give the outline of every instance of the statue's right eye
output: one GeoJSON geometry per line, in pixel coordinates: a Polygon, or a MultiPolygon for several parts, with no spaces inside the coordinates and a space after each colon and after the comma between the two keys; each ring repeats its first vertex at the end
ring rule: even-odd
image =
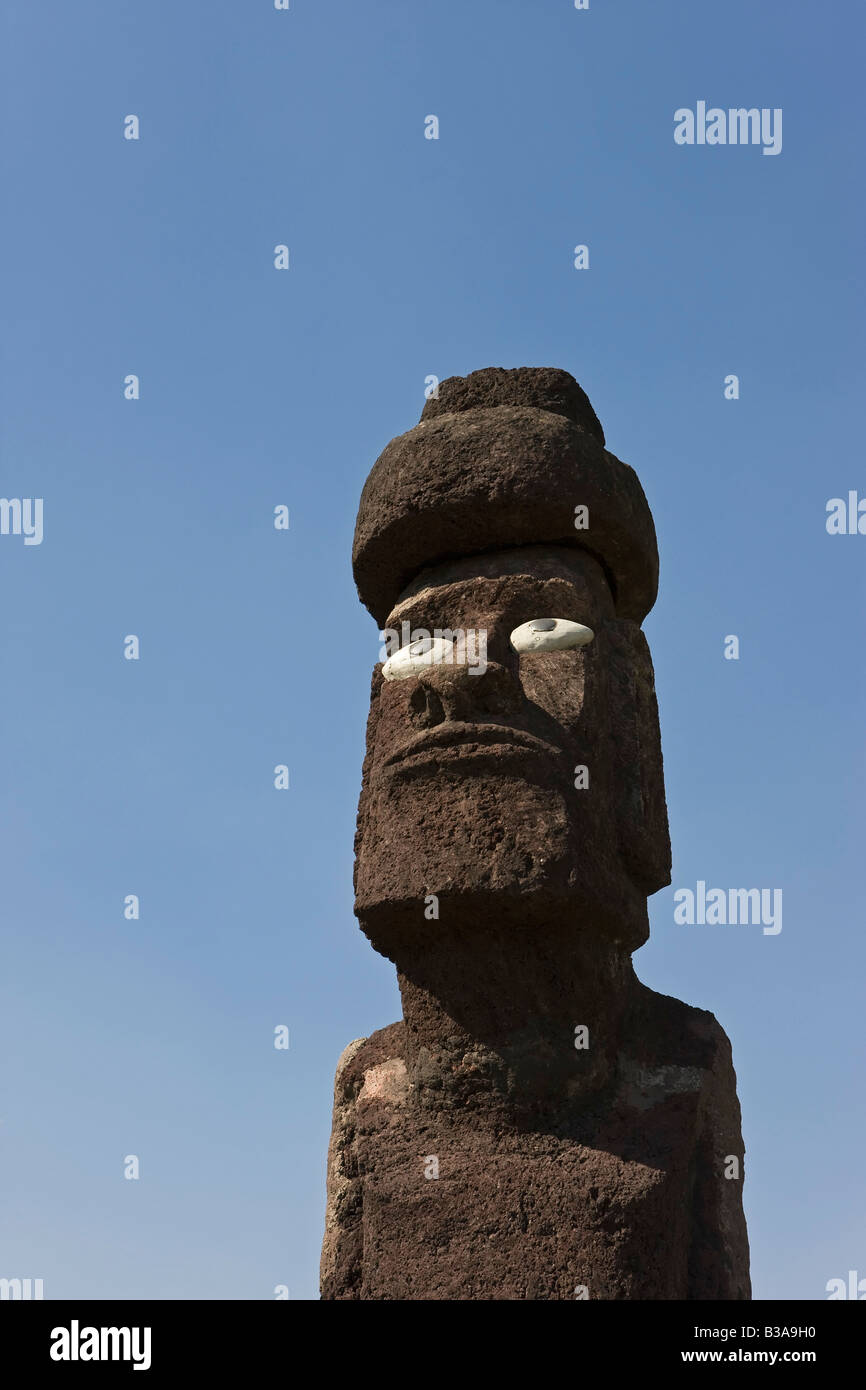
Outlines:
{"type": "Polygon", "coordinates": [[[433,665],[445,663],[452,664],[454,659],[454,643],[444,638],[424,637],[408,644],[389,657],[383,666],[382,673],[384,680],[389,681],[405,679],[416,676],[419,672],[433,665]]]}
{"type": "Polygon", "coordinates": [[[528,621],[513,630],[510,636],[512,648],[519,653],[563,650],[585,645],[593,640],[594,634],[592,629],[582,624],[562,618],[536,618],[528,621]]]}

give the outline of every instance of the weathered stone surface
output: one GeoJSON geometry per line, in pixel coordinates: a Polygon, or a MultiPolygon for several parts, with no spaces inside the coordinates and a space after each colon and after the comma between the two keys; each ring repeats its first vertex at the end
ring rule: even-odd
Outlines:
{"type": "Polygon", "coordinates": [[[712,1015],[647,990],[634,980],[612,1083],[592,1103],[563,1101],[545,1123],[510,1124],[470,1098],[447,1104],[426,1090],[374,1095],[365,1079],[382,1067],[398,1068],[408,1053],[405,1024],[392,1025],[363,1042],[339,1077],[333,1143],[351,1157],[339,1256],[322,1258],[322,1297],[338,1299],[573,1300],[580,1285],[592,1299],[746,1299],[750,1296],[747,1244],[738,1183],[719,1179],[730,1153],[742,1156],[739,1109],[728,1040],[712,1015]],[[424,1177],[434,1155],[438,1160],[438,1178],[424,1177]]]}
{"type": "Polygon", "coordinates": [[[443,414],[505,406],[516,406],[542,410],[564,416],[589,433],[603,446],[605,442],[603,428],[586,394],[569,373],[557,368],[487,368],[471,373],[466,378],[450,377],[439,383],[438,394],[427,401],[422,412],[422,422],[443,414]]]}
{"type": "MultiPolygon", "coordinates": [[[[635,978],[630,955],[648,935],[647,896],[670,881],[670,851],[652,663],[646,641],[628,608],[647,573],[631,486],[612,485],[604,552],[551,532],[536,508],[526,532],[503,542],[497,476],[513,491],[520,443],[553,422],[597,447],[582,391],[558,372],[476,373],[464,383],[444,382],[429,428],[444,427],[427,456],[429,514],[435,515],[454,477],[454,421],[479,419],[487,440],[504,439],[502,455],[487,456],[484,500],[460,522],[463,551],[440,558],[436,542],[404,526],[420,496],[414,472],[408,494],[399,470],[377,480],[393,537],[420,539],[400,560],[402,589],[391,597],[387,626],[485,633],[485,667],[440,663],[393,682],[374,671],[356,843],[356,914],[371,943],[397,965],[404,1021],[349,1046],[337,1071],[321,1293],[327,1299],[565,1299],[581,1295],[606,1299],[749,1298],[740,1119],[728,1040],[712,1015],[650,991],[635,978]],[[557,618],[592,629],[591,642],[564,650],[516,652],[509,635],[533,619],[557,618]]],[[[364,557],[377,527],[368,481],[358,528],[364,557]]],[[[623,466],[601,450],[596,465],[614,477],[623,466]]]]}

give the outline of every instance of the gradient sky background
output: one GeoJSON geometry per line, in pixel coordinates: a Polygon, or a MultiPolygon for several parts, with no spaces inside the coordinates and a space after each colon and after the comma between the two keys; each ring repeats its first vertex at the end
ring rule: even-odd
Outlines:
{"type": "Polygon", "coordinates": [[[791,0],[595,0],[581,13],[567,0],[295,0],[286,14],[266,0],[13,3],[4,8],[2,496],[44,498],[44,544],[1,536],[2,898],[0,1277],[43,1277],[45,1297],[271,1299],[275,1284],[315,1299],[334,1066],[344,1044],[400,1017],[394,969],[368,946],[352,918],[352,844],[376,626],[357,601],[349,563],[359,489],[384,443],[418,421],[426,375],[459,375],[483,366],[554,365],[570,369],[589,393],[613,451],[636,467],[654,512],[661,550],[661,596],[646,625],[656,668],[674,856],[673,886],[651,900],[652,937],[635,959],[645,983],[714,1012],[731,1037],[743,1112],[754,1297],[825,1298],[826,1281],[866,1267],[863,1215],[864,537],[826,534],[826,500],[866,486],[862,447],[862,5],[791,0]],[[783,151],[675,146],[673,111],[696,103],[783,108],[783,151]],[[701,879],[713,886],[782,888],[783,931],[674,925],[673,890],[701,879]],[[140,894],[141,921],[123,919],[125,894],[140,894]],[[123,660],[125,634],[141,637],[141,661],[123,660]],[[572,269],[574,244],[590,245],[590,270],[572,269]],[[740,636],[740,662],[722,659],[725,634],[740,636]],[[125,374],[140,375],[141,400],[123,400],[125,374]],[[273,767],[290,766],[291,791],[273,790],[273,767]],[[141,1181],[123,1180],[123,1157],[140,1156],[141,1181]],[[277,503],[291,507],[290,532],[272,529],[277,503]],[[140,116],[141,140],[122,139],[126,114],[140,116]],[[741,400],[723,399],[726,374],[740,375],[741,400]],[[273,269],[273,246],[285,242],[292,269],[273,269]],[[291,1028],[289,1052],[272,1047],[278,1023],[291,1028]],[[438,143],[422,134],[429,113],[442,123],[438,143]]]}

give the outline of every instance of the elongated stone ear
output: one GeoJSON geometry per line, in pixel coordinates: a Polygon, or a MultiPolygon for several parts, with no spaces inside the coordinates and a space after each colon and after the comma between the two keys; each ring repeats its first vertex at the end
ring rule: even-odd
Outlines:
{"type": "Polygon", "coordinates": [[[371,675],[370,702],[366,730],[366,751],[362,771],[362,783],[356,819],[356,826],[354,840],[354,850],[355,858],[353,879],[356,890],[358,878],[358,861],[366,818],[369,792],[369,772],[371,757],[371,750],[375,747],[376,728],[381,714],[380,696],[384,681],[382,673],[383,663],[377,662],[371,675]]]}
{"type": "Polygon", "coordinates": [[[671,848],[666,804],[659,721],[652,661],[647,641],[636,622],[615,619],[605,625],[605,637],[610,656],[608,675],[613,729],[612,750],[613,768],[611,782],[617,826],[623,862],[633,882],[649,896],[671,883],[671,848]]]}

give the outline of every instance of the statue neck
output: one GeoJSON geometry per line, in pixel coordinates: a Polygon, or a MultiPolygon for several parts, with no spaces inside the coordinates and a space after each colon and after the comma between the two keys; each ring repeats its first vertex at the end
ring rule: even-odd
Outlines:
{"type": "Polygon", "coordinates": [[[576,923],[532,924],[521,927],[511,922],[505,930],[487,922],[473,932],[433,923],[422,947],[413,941],[411,964],[397,965],[406,1029],[407,1067],[419,1104],[484,1104],[518,1111],[587,1098],[609,1084],[616,1064],[622,1020],[634,979],[630,956],[594,936],[590,940],[576,923]]]}

